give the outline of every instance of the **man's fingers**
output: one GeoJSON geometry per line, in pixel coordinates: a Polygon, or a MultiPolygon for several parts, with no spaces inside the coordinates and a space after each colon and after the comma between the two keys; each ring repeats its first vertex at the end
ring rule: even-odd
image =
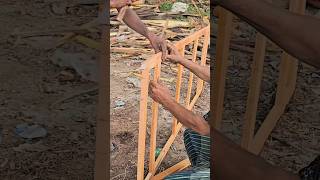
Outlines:
{"type": "Polygon", "coordinates": [[[162,60],[165,60],[167,55],[167,45],[165,41],[161,44],[162,56],[162,60]]]}
{"type": "Polygon", "coordinates": [[[156,81],[152,80],[151,80],[149,84],[151,87],[152,88],[157,87],[158,83],[156,81]]]}

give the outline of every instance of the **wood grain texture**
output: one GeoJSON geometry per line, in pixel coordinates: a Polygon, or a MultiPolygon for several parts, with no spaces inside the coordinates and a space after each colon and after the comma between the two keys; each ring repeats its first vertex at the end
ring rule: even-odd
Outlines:
{"type": "Polygon", "coordinates": [[[262,35],[263,34],[258,33],[256,39],[255,52],[251,69],[252,70],[250,83],[249,86],[249,90],[247,100],[246,110],[244,119],[243,134],[241,142],[241,146],[246,149],[248,149],[251,142],[252,142],[254,134],[254,130],[256,121],[256,116],[257,110],[260,94],[261,84],[263,73],[264,62],[266,47],[267,38],[262,35]]]}
{"type": "Polygon", "coordinates": [[[223,110],[225,82],[225,78],[227,63],[229,56],[229,50],[232,28],[232,20],[233,16],[232,13],[222,8],[219,13],[218,28],[218,32],[216,50],[216,58],[214,75],[213,94],[213,100],[212,104],[213,108],[211,108],[213,112],[213,118],[214,120],[213,125],[216,129],[220,129],[221,125],[223,110]]]}

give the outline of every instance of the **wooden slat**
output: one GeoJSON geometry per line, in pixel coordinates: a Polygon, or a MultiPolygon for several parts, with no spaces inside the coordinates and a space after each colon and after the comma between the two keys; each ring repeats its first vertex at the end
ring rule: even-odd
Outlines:
{"type": "MultiPolygon", "coordinates": [[[[176,85],[176,92],[175,96],[176,102],[180,103],[181,87],[183,71],[184,67],[180,64],[178,64],[178,69],[176,85]]],[[[174,134],[177,130],[177,120],[174,116],[173,118],[172,127],[172,134],[174,134]]],[[[180,49],[179,53],[180,52],[182,56],[184,56],[185,46],[184,46],[180,49]]]]}
{"type": "Polygon", "coordinates": [[[214,76],[213,93],[213,100],[212,104],[213,108],[211,108],[213,111],[213,120],[214,118],[213,126],[218,129],[220,129],[222,119],[223,109],[224,95],[225,81],[225,77],[227,65],[227,63],[229,55],[229,50],[232,28],[232,19],[233,15],[228,11],[224,9],[221,9],[219,16],[218,25],[218,32],[216,52],[217,52],[216,57],[214,76]]]}
{"type": "Polygon", "coordinates": [[[150,179],[155,180],[163,180],[165,177],[170,175],[178,171],[180,171],[190,166],[191,164],[189,160],[190,159],[186,159],[182,161],[173,166],[158,174],[152,178],[150,179]]]}
{"type": "MultiPolygon", "coordinates": [[[[153,175],[155,172],[155,160],[156,142],[157,129],[158,117],[158,113],[159,105],[157,102],[153,101],[152,108],[152,115],[151,128],[150,139],[150,143],[149,162],[149,173],[150,171],[153,175]]],[[[155,67],[154,72],[154,76],[153,80],[158,81],[160,78],[161,67],[161,63],[160,63],[155,67]]]]}
{"type": "Polygon", "coordinates": [[[266,45],[267,39],[262,34],[258,33],[257,34],[256,41],[255,52],[251,69],[252,70],[247,101],[245,116],[244,121],[243,131],[243,135],[241,144],[243,148],[248,149],[249,145],[251,142],[253,138],[256,119],[256,116],[258,104],[260,92],[261,84],[263,73],[264,62],[266,45]]]}
{"type": "Polygon", "coordinates": [[[165,145],[161,151],[157,159],[156,160],[156,164],[155,162],[156,169],[157,169],[162,161],[169,150],[176,137],[177,136],[180,129],[181,129],[182,125],[181,123],[178,123],[176,129],[177,127],[177,131],[170,136],[165,145]]]}
{"type": "MultiPolygon", "coordinates": [[[[209,44],[210,36],[210,29],[208,28],[205,33],[204,36],[203,48],[201,54],[201,60],[200,65],[205,66],[206,64],[207,57],[209,44]]],[[[202,79],[198,78],[197,85],[197,93],[201,94],[203,89],[204,83],[204,81],[202,79]]]]}
{"type": "Polygon", "coordinates": [[[277,122],[277,121],[283,113],[285,108],[283,107],[285,106],[274,106],[269,113],[264,122],[259,129],[254,138],[252,143],[251,143],[249,147],[249,151],[255,154],[259,154],[261,151],[263,147],[265,142],[269,136],[275,126],[277,122]]]}
{"type": "Polygon", "coordinates": [[[209,30],[210,33],[210,26],[208,26],[204,28],[198,31],[197,31],[189,36],[185,37],[184,39],[180,40],[177,42],[176,41],[176,45],[177,47],[181,47],[187,45],[191,43],[196,39],[198,39],[202,36],[206,34],[209,30]]]}
{"type": "Polygon", "coordinates": [[[139,128],[138,147],[138,152],[137,171],[137,180],[143,180],[144,178],[144,169],[145,149],[146,134],[147,120],[147,106],[148,94],[149,76],[149,72],[150,71],[146,70],[142,72],[141,88],[140,103],[139,123],[139,128]]]}
{"type": "MultiPolygon", "coordinates": [[[[278,83],[278,87],[277,96],[279,98],[277,103],[282,104],[287,104],[292,96],[294,92],[296,83],[298,66],[298,60],[287,53],[285,51],[282,56],[281,60],[280,69],[280,75],[278,83]]],[[[289,10],[298,14],[304,14],[305,12],[306,4],[306,0],[291,0],[290,3],[289,10]]]]}
{"type": "MultiPolygon", "coordinates": [[[[109,77],[110,69],[108,65],[108,59],[109,55],[105,49],[109,47],[109,43],[104,39],[109,39],[109,32],[107,27],[103,25],[102,28],[101,40],[102,44],[100,53],[99,66],[99,93],[97,111],[96,134],[95,154],[94,175],[94,180],[105,180],[110,178],[108,166],[110,166],[110,155],[109,157],[110,147],[109,149],[110,140],[107,136],[109,133],[108,123],[109,115],[109,109],[108,105],[110,102],[108,91],[108,87],[110,83],[109,77]]],[[[107,4],[103,1],[99,1],[99,17],[104,19],[104,14],[107,10],[107,4]]]]}
{"type": "MultiPolygon", "coordinates": [[[[192,88],[193,84],[193,79],[194,75],[191,71],[190,74],[188,82],[187,97],[186,95],[185,105],[188,106],[189,106],[190,102],[192,88]]],[[[194,43],[193,49],[192,60],[194,62],[196,62],[197,56],[197,50],[199,42],[199,39],[196,39],[194,43]]]]}

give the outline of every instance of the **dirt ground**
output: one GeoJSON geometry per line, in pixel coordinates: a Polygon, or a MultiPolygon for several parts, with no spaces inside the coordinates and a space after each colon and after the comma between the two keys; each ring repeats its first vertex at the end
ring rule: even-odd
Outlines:
{"type": "MultiPolygon", "coordinates": [[[[1,0],[0,4],[1,8],[0,15],[1,32],[0,64],[0,140],[0,179],[6,180],[31,179],[54,180],[93,179],[93,175],[95,144],[95,125],[97,90],[97,83],[91,82],[80,77],[73,69],[66,67],[61,67],[53,63],[52,58],[56,52],[61,51],[68,53],[85,53],[94,62],[98,60],[98,51],[70,40],[58,47],[57,44],[64,34],[72,32],[82,24],[88,23],[97,17],[98,11],[98,1],[64,1],[60,0],[8,1],[1,0]],[[31,139],[24,139],[15,133],[16,126],[23,123],[35,124],[44,128],[47,132],[47,136],[31,139]],[[31,146],[22,146],[26,144],[31,146]]],[[[82,35],[98,40],[100,35],[99,31],[90,33],[83,31],[82,35]]]]}
{"type": "MultiPolygon", "coordinates": [[[[91,32],[84,30],[79,31],[79,26],[89,22],[97,17],[98,9],[97,2],[83,0],[79,1],[71,0],[66,1],[58,0],[8,1],[1,0],[0,21],[1,27],[0,50],[0,179],[7,180],[18,180],[22,179],[31,180],[86,180],[93,179],[93,171],[94,165],[97,87],[94,65],[99,58],[98,51],[93,48],[71,40],[57,47],[57,44],[64,34],[71,32],[78,32],[83,36],[98,40],[100,36],[99,28],[92,27],[91,32]],[[29,139],[24,139],[15,132],[17,126],[24,123],[31,125],[38,125],[45,129],[47,133],[44,137],[29,139]],[[65,65],[61,65],[60,57],[65,62],[78,62],[65,65]]],[[[319,153],[320,145],[320,101],[320,71],[300,63],[296,91],[285,113],[266,144],[261,156],[269,162],[295,172],[302,167],[306,165],[319,153]]],[[[110,93],[111,107],[111,175],[112,179],[134,179],[136,174],[138,124],[139,88],[127,82],[127,77],[135,77],[130,73],[140,67],[141,63],[150,56],[152,52],[125,58],[112,53],[110,65],[111,71],[110,77],[111,85],[110,93]],[[120,101],[124,103],[124,107],[116,107],[120,101]]],[[[236,50],[232,50],[230,60],[230,65],[227,72],[226,98],[223,128],[223,132],[235,141],[239,142],[242,118],[244,113],[252,53],[236,50]]],[[[259,109],[258,119],[263,119],[271,106],[275,91],[275,84],[278,73],[277,69],[279,64],[279,49],[268,54],[266,60],[262,94],[259,109]]],[[[159,169],[161,170],[181,160],[186,156],[183,143],[180,135],[159,169]]],[[[171,114],[161,108],[159,123],[158,146],[162,147],[168,137],[170,130],[171,114]]],[[[202,115],[209,110],[209,85],[206,84],[204,92],[195,107],[195,112],[202,115]]],[[[247,24],[242,24],[234,39],[241,37],[241,41],[253,42],[253,31],[247,24]]],[[[168,79],[174,76],[168,68],[162,75],[168,79]]],[[[173,91],[175,81],[165,83],[173,91]]],[[[309,12],[314,15],[319,10],[309,7],[309,12]]],[[[139,16],[144,13],[138,12],[139,16]]]]}

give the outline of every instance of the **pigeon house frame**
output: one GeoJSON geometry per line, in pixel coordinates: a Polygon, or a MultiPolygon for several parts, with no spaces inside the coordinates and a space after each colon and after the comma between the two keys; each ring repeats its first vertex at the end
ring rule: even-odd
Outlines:
{"type": "MultiPolygon", "coordinates": [[[[153,80],[159,80],[161,71],[161,52],[151,57],[142,64],[143,69],[142,73],[141,86],[140,107],[139,122],[138,152],[137,173],[137,180],[150,179],[162,179],[168,175],[188,167],[190,163],[188,159],[182,161],[168,169],[156,174],[158,167],[166,155],[178,134],[182,125],[174,117],[172,124],[172,133],[157,158],[155,157],[157,129],[158,113],[159,104],[152,100],[151,113],[151,124],[149,158],[149,170],[147,175],[145,178],[144,164],[145,166],[146,140],[147,123],[148,115],[148,88],[151,77],[153,80]],[[153,70],[153,78],[151,75],[151,70],[153,70]]],[[[185,47],[188,45],[193,44],[192,55],[192,61],[196,62],[199,43],[199,39],[203,37],[203,42],[201,52],[201,65],[205,65],[206,63],[210,34],[210,26],[208,26],[179,41],[175,45],[181,54],[181,55],[185,55],[185,47]]],[[[202,92],[204,85],[204,81],[198,78],[196,85],[197,85],[195,95],[191,97],[194,75],[190,72],[189,76],[185,102],[185,107],[190,110],[192,109],[202,92]]],[[[175,98],[177,102],[180,102],[181,92],[181,86],[184,66],[178,64],[178,70],[176,78],[176,87],[175,98]]]]}
{"type": "MultiPolygon", "coordinates": [[[[263,72],[263,67],[266,49],[267,38],[261,34],[257,32],[253,58],[253,62],[251,66],[251,76],[249,84],[249,90],[247,99],[246,110],[244,117],[244,122],[242,134],[241,145],[244,148],[255,154],[260,154],[265,142],[274,128],[283,113],[293,94],[295,89],[297,76],[298,62],[296,59],[285,52],[282,53],[277,86],[276,99],[274,105],[260,127],[255,134],[255,128],[257,109],[263,72]]],[[[218,21],[218,25],[216,53],[216,57],[214,77],[213,91],[211,92],[214,100],[211,104],[213,112],[213,127],[219,129],[221,126],[223,110],[225,79],[228,57],[229,59],[229,48],[232,31],[233,15],[232,13],[222,8],[218,7],[217,11],[218,21]]],[[[306,0],[290,0],[289,11],[300,14],[304,14],[306,4],[306,0]]]]}

